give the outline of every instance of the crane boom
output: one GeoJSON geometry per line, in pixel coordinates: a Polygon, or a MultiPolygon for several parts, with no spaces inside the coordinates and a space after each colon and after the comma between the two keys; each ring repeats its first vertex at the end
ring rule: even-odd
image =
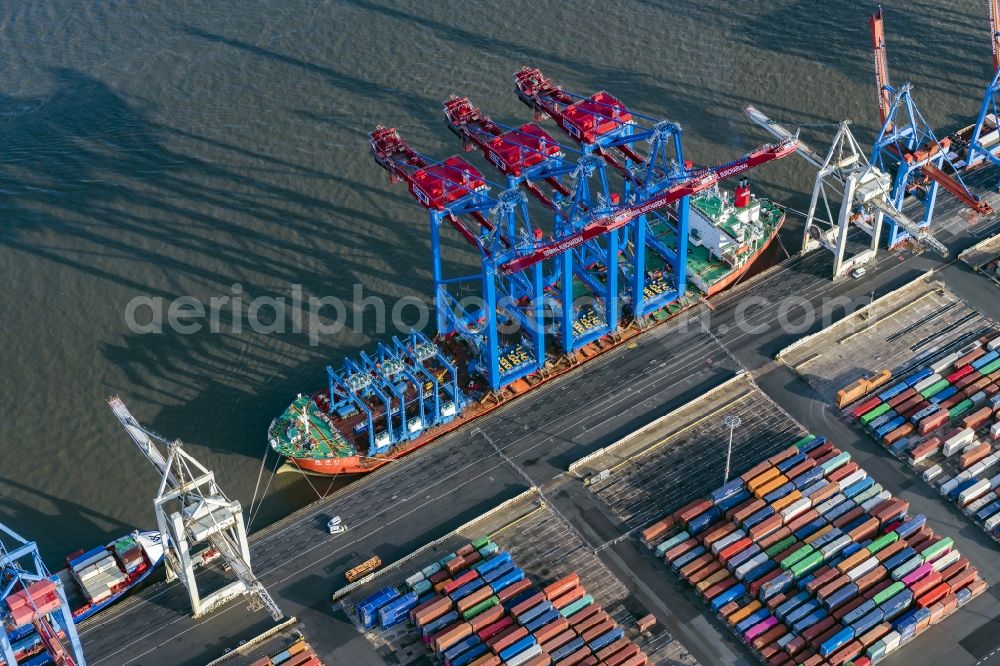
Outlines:
{"type": "Polygon", "coordinates": [[[886,200],[880,197],[875,197],[869,203],[890,217],[902,228],[908,233],[917,244],[937,252],[941,256],[946,258],[949,254],[948,248],[913,220],[894,207],[886,200]]]}
{"type": "Polygon", "coordinates": [[[796,152],[802,157],[818,168],[823,168],[824,158],[798,137],[798,132],[793,133],[781,125],[773,121],[753,105],[745,107],[744,112],[750,120],[762,128],[780,141],[789,141],[794,139],[798,141],[796,152]]]}
{"type": "Polygon", "coordinates": [[[624,226],[637,217],[662,208],[686,196],[690,196],[709,188],[723,180],[765,163],[785,157],[795,151],[798,140],[790,139],[779,143],[762,146],[734,161],[693,172],[688,178],[643,201],[630,205],[613,208],[612,213],[593,220],[577,232],[549,243],[536,247],[533,251],[517,257],[501,265],[501,269],[506,273],[518,271],[582,244],[596,237],[624,226]]]}
{"type": "Polygon", "coordinates": [[[881,7],[870,18],[871,37],[875,63],[876,84],[879,106],[880,124],[884,126],[887,133],[891,130],[891,125],[886,124],[891,108],[890,85],[888,71],[887,52],[884,31],[883,16],[881,7]]]}

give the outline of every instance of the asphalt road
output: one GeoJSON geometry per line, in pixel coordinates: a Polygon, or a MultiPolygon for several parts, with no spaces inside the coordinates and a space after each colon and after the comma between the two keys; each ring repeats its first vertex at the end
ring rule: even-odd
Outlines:
{"type": "MultiPolygon", "coordinates": [[[[714,300],[714,310],[704,305],[641,336],[636,343],[616,349],[324,500],[251,537],[252,561],[256,572],[286,614],[296,616],[306,624],[308,638],[319,654],[360,664],[382,664],[349,623],[332,615],[329,594],[342,584],[344,570],[375,553],[385,561],[393,561],[524,490],[527,481],[500,458],[483,431],[537,483],[544,483],[564,472],[568,463],[673,409],[731,377],[740,368],[777,377],[773,358],[778,349],[822,326],[822,320],[790,331],[779,328],[783,315],[794,324],[798,319],[782,300],[792,296],[820,311],[824,299],[839,297],[857,306],[896,288],[929,269],[941,268],[946,262],[938,257],[883,254],[862,281],[829,282],[830,256],[822,251],[791,259],[714,300]],[[331,538],[323,529],[327,516],[339,514],[352,529],[345,535],[331,538]]],[[[81,633],[89,664],[134,664],[183,666],[203,663],[272,624],[264,611],[249,614],[240,600],[200,620],[188,617],[186,594],[179,584],[160,584],[148,588],[82,626],[81,633]]],[[[824,432],[825,407],[794,381],[767,382],[767,392],[781,405],[795,405],[794,416],[817,432],[824,432]]],[[[954,255],[977,240],[965,232],[952,240],[954,255]]],[[[976,294],[986,282],[968,284],[976,294]]]]}

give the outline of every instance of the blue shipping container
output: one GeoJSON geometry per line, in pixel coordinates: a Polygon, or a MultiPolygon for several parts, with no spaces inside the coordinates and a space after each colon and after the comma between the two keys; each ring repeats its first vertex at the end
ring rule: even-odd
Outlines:
{"type": "Polygon", "coordinates": [[[623,636],[624,632],[623,628],[617,625],[615,628],[591,641],[589,645],[590,649],[595,652],[609,645],[623,636]]]}
{"type": "Polygon", "coordinates": [[[711,602],[711,606],[714,611],[718,611],[723,606],[729,602],[734,600],[745,594],[746,590],[745,586],[741,584],[737,584],[716,596],[711,602]]]}

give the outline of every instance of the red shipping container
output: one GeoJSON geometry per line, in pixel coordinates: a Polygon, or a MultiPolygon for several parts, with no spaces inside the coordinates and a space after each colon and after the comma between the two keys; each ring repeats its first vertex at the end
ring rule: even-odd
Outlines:
{"type": "Polygon", "coordinates": [[[786,472],[786,476],[791,480],[797,477],[816,466],[815,460],[807,459],[793,467],[786,472]]]}
{"type": "Polygon", "coordinates": [[[857,638],[858,640],[865,648],[869,647],[889,633],[892,629],[892,624],[885,622],[864,633],[857,638]]]}
{"type": "Polygon", "coordinates": [[[758,545],[764,550],[784,539],[792,533],[792,531],[788,525],[781,527],[777,530],[763,537],[758,541],[758,545]]]}
{"type": "Polygon", "coordinates": [[[779,568],[775,568],[762,577],[751,583],[749,589],[750,593],[754,598],[758,595],[761,587],[766,583],[775,578],[783,572],[779,568]]]}
{"type": "Polygon", "coordinates": [[[851,416],[856,419],[858,419],[866,413],[878,407],[883,402],[877,397],[873,397],[866,400],[851,410],[851,416]]]}
{"type": "Polygon", "coordinates": [[[806,642],[811,642],[817,637],[829,631],[834,625],[836,621],[832,616],[828,616],[802,631],[801,636],[806,642]]]}
{"type": "Polygon", "coordinates": [[[794,657],[802,651],[806,646],[806,640],[800,636],[798,636],[785,645],[785,650],[790,656],[794,657]]]}
{"type": "Polygon", "coordinates": [[[900,551],[906,548],[906,542],[903,540],[898,540],[887,546],[876,553],[875,552],[875,557],[882,563],[900,551]]]}
{"type": "Polygon", "coordinates": [[[672,515],[651,524],[644,529],[642,533],[642,538],[645,543],[649,544],[667,533],[675,524],[672,515]]]}
{"type": "Polygon", "coordinates": [[[542,650],[550,654],[571,641],[576,638],[576,633],[571,630],[566,630],[544,641],[545,642],[540,641],[542,650]]]}
{"type": "Polygon", "coordinates": [[[519,616],[545,600],[544,593],[538,592],[527,599],[519,603],[511,608],[511,614],[516,617],[519,616]]]}
{"type": "Polygon", "coordinates": [[[962,427],[976,429],[985,424],[992,417],[993,409],[989,406],[984,406],[972,414],[965,416],[962,420],[962,427]]]}
{"type": "Polygon", "coordinates": [[[942,582],[919,597],[916,597],[915,604],[917,607],[927,608],[940,600],[951,591],[947,583],[942,582]]]}
{"type": "Polygon", "coordinates": [[[816,596],[821,601],[827,598],[839,589],[850,582],[850,578],[845,574],[841,574],[833,580],[817,590],[816,596]]]}
{"type": "Polygon", "coordinates": [[[574,631],[579,635],[581,635],[590,629],[606,622],[609,618],[609,616],[602,608],[601,611],[595,614],[586,620],[578,624],[571,624],[574,631]]]}
{"type": "Polygon", "coordinates": [[[835,568],[828,565],[824,565],[813,572],[814,578],[807,583],[805,588],[810,594],[814,594],[821,587],[830,582],[839,575],[839,571],[835,568]]]}
{"type": "Polygon", "coordinates": [[[679,557],[685,553],[699,545],[697,539],[691,538],[675,546],[667,551],[664,555],[664,559],[667,561],[671,561],[679,557]]]}
{"type": "Polygon", "coordinates": [[[686,581],[692,575],[702,568],[714,561],[714,557],[709,553],[705,553],[687,564],[680,569],[679,573],[686,581]]]}
{"type": "Polygon", "coordinates": [[[893,444],[902,439],[912,434],[915,430],[915,426],[911,423],[907,422],[886,434],[883,438],[883,443],[888,446],[893,444]]]}
{"type": "Polygon", "coordinates": [[[719,552],[718,556],[718,560],[725,565],[728,565],[728,560],[737,555],[751,545],[752,542],[750,538],[743,538],[731,544],[719,552]]]}
{"type": "Polygon", "coordinates": [[[830,483],[838,483],[843,479],[857,471],[859,467],[856,462],[851,461],[825,476],[830,483]]]}
{"type": "Polygon", "coordinates": [[[863,649],[861,643],[857,641],[852,642],[838,650],[828,657],[827,661],[832,666],[842,666],[847,662],[860,655],[863,649]]]}
{"type": "Polygon", "coordinates": [[[894,581],[890,578],[887,578],[877,583],[872,587],[859,596],[863,600],[870,600],[880,592],[886,589],[892,585],[894,581]]]}
{"type": "MultiPolygon", "coordinates": [[[[991,451],[991,445],[984,442],[961,454],[959,458],[959,465],[961,469],[966,469],[989,455],[991,451]]],[[[972,428],[977,428],[978,426],[969,425],[972,428]]],[[[988,406],[986,409],[989,410],[988,406]]]]}
{"type": "Polygon", "coordinates": [[[941,571],[942,577],[945,581],[949,581],[956,575],[967,569],[970,563],[966,558],[962,557],[954,563],[941,571]]]}
{"type": "Polygon", "coordinates": [[[574,572],[543,588],[543,592],[546,598],[551,601],[579,584],[579,576],[574,572]]]}
{"type": "Polygon", "coordinates": [[[850,612],[865,603],[866,599],[860,596],[852,599],[846,603],[836,608],[831,614],[835,620],[839,622],[845,616],[850,612]]]}
{"type": "Polygon", "coordinates": [[[762,499],[754,499],[747,502],[734,512],[731,518],[738,523],[742,523],[743,521],[754,513],[764,508],[766,504],[762,499]]]}
{"type": "Polygon", "coordinates": [[[552,604],[556,609],[560,610],[585,596],[586,592],[583,586],[577,586],[567,591],[560,596],[552,600],[552,604]]]}
{"type": "Polygon", "coordinates": [[[822,457],[833,451],[835,447],[832,443],[828,441],[805,454],[811,459],[818,461],[822,457]]]}
{"type": "Polygon", "coordinates": [[[504,631],[486,642],[487,646],[496,654],[507,648],[528,635],[527,629],[523,627],[517,626],[504,631]]]}
{"type": "Polygon", "coordinates": [[[894,408],[906,401],[917,395],[917,392],[914,388],[910,387],[898,395],[891,398],[888,402],[891,408],[894,408]]]}
{"type": "Polygon", "coordinates": [[[600,624],[594,626],[590,628],[579,636],[588,644],[595,639],[612,630],[616,626],[614,621],[610,619],[600,624]]]}
{"type": "Polygon", "coordinates": [[[755,649],[759,649],[774,641],[776,641],[788,633],[788,629],[783,625],[779,624],[767,631],[763,634],[752,641],[752,645],[755,649]]]}
{"type": "Polygon", "coordinates": [[[776,514],[749,528],[748,533],[749,537],[755,542],[782,527],[782,519],[780,515],[776,514]]]}
{"type": "Polygon", "coordinates": [[[578,612],[569,617],[569,622],[570,626],[576,627],[582,624],[594,616],[600,614],[604,610],[597,604],[592,604],[585,607],[578,612]]]}
{"type": "Polygon", "coordinates": [[[517,596],[528,589],[532,587],[532,582],[526,578],[514,583],[500,591],[496,595],[501,602],[504,602],[517,596]]]}
{"type": "Polygon", "coordinates": [[[768,458],[768,462],[772,465],[776,465],[796,455],[800,451],[796,446],[792,445],[768,458]]]}
{"type": "Polygon", "coordinates": [[[477,636],[484,642],[505,630],[513,626],[514,621],[511,616],[506,616],[483,628],[477,632],[477,636]]]}
{"type": "Polygon", "coordinates": [[[711,501],[706,499],[697,499],[686,505],[674,513],[673,516],[677,521],[685,523],[704,512],[713,506],[711,501]]]}
{"type": "Polygon", "coordinates": [[[942,409],[925,418],[919,423],[918,430],[918,434],[924,435],[945,425],[948,421],[948,413],[947,409],[942,409]]]}
{"type": "Polygon", "coordinates": [[[450,581],[443,584],[441,592],[449,595],[463,585],[473,581],[479,577],[477,572],[473,570],[469,570],[454,578],[450,581]]]}
{"type": "Polygon", "coordinates": [[[737,529],[736,523],[728,522],[717,527],[714,527],[706,532],[701,538],[702,543],[708,548],[718,540],[723,538],[737,529]]]}
{"type": "Polygon", "coordinates": [[[792,533],[807,525],[820,517],[819,513],[814,509],[810,509],[788,522],[787,526],[792,533]]]}
{"type": "Polygon", "coordinates": [[[585,646],[565,658],[559,662],[560,666],[577,666],[582,663],[583,660],[591,656],[591,650],[585,646]]]}
{"type": "Polygon", "coordinates": [[[856,506],[830,522],[835,527],[840,528],[849,523],[864,515],[864,511],[858,506],[856,506]]]}
{"type": "Polygon", "coordinates": [[[740,476],[740,479],[745,483],[757,476],[768,469],[773,466],[769,462],[763,461],[752,468],[740,476]]]}
{"type": "Polygon", "coordinates": [[[688,580],[690,584],[695,585],[717,572],[723,569],[722,565],[716,561],[714,561],[691,576],[688,580]]]}
{"type": "Polygon", "coordinates": [[[533,634],[538,643],[543,643],[565,631],[569,628],[569,621],[562,617],[560,617],[535,630],[533,634]]]}

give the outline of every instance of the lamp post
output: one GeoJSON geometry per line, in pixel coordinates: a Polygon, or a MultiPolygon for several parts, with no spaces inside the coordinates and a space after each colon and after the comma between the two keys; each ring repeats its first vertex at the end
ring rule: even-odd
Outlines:
{"type": "Polygon", "coordinates": [[[727,415],[723,420],[723,424],[729,428],[729,440],[726,459],[724,479],[724,485],[728,483],[729,479],[734,432],[736,428],[740,427],[741,423],[740,417],[736,415],[727,415]]]}

